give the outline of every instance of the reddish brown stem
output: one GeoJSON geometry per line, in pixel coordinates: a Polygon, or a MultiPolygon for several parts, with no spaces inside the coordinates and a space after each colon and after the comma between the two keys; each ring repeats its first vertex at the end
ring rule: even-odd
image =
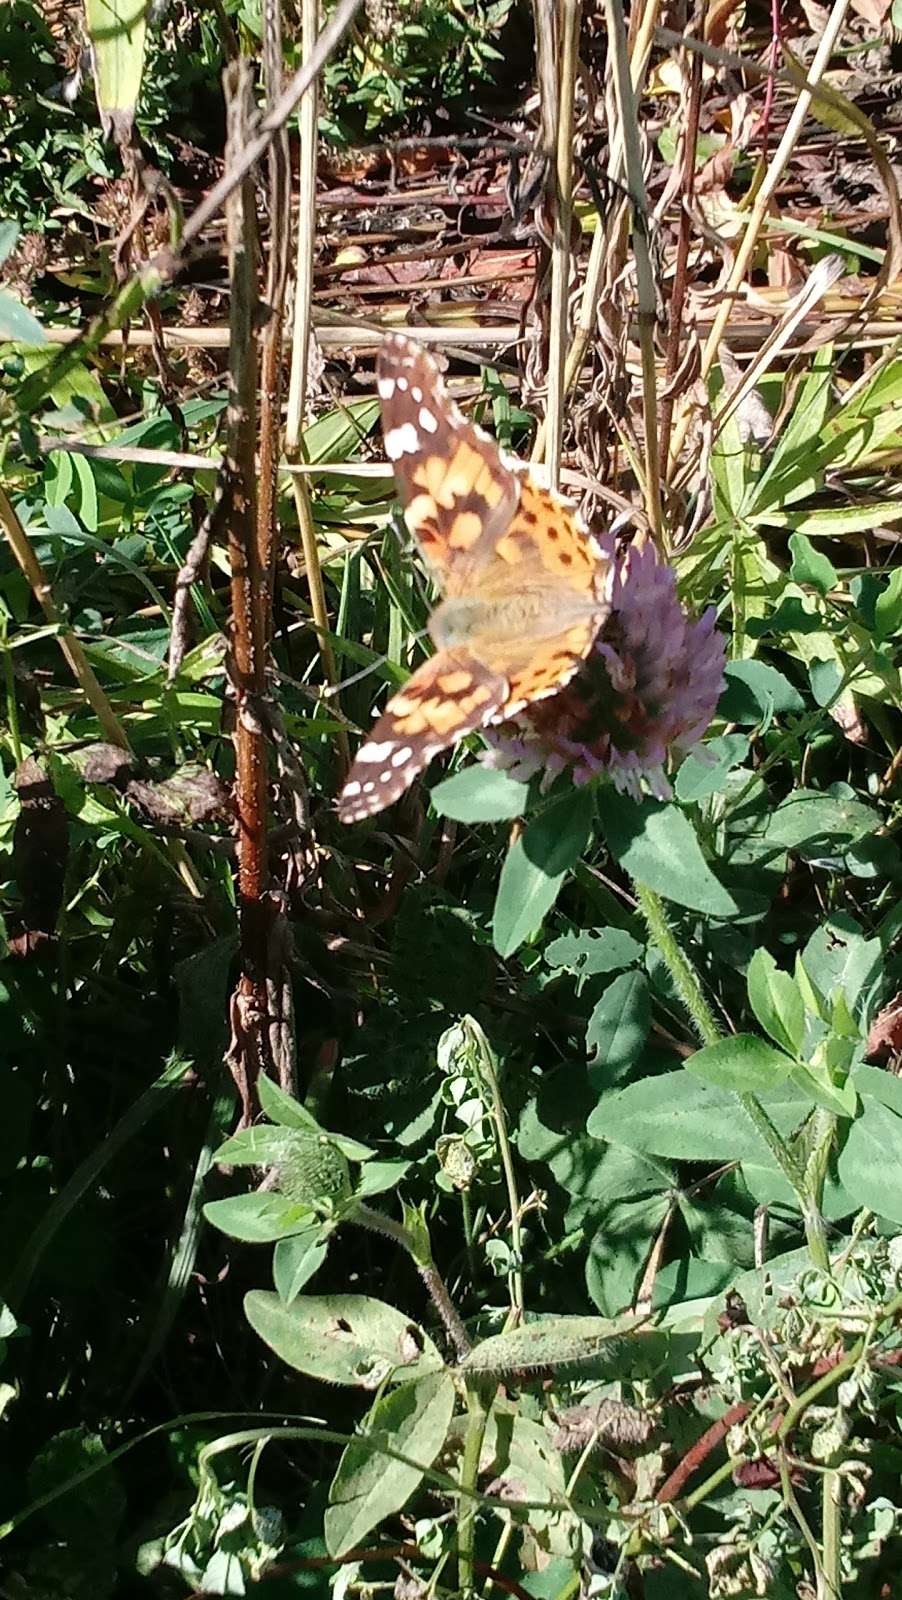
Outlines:
{"type": "Polygon", "coordinates": [[[689,1479],[711,1453],[722,1441],[731,1427],[744,1420],[752,1408],[749,1402],[740,1402],[729,1408],[727,1412],[707,1429],[685,1455],[658,1491],[656,1498],[659,1504],[669,1503],[679,1498],[689,1479]]]}
{"type": "MultiPolygon", "coordinates": [[[[243,1123],[253,1119],[256,1104],[255,1081],[265,1062],[266,978],[270,911],[265,898],[267,884],[266,813],[268,782],[266,742],[259,710],[265,688],[265,637],[262,582],[257,536],[256,403],[258,353],[254,314],[256,295],[254,260],[255,229],[253,185],[248,178],[229,195],[226,213],[231,286],[229,399],[227,443],[228,548],[231,572],[232,635],[230,667],[236,714],[235,739],[236,763],[235,801],[238,820],[238,871],[242,972],[233,1002],[230,1065],[241,1095],[243,1123]]],[[[246,138],[251,102],[250,63],[240,60],[229,64],[224,75],[229,125],[227,161],[238,161],[246,138]]]]}

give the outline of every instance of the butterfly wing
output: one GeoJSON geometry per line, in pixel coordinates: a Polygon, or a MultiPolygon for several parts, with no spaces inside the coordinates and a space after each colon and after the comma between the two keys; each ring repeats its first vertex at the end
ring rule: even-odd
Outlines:
{"type": "Polygon", "coordinates": [[[571,678],[586,655],[609,608],[602,592],[606,564],[572,508],[504,461],[493,441],[467,422],[448,397],[435,363],[421,347],[401,335],[387,335],[380,349],[377,373],[386,452],[393,466],[406,521],[448,600],[474,595],[485,602],[489,624],[465,640],[453,639],[418,669],[389,704],[359,752],[337,803],[342,821],[353,822],[380,811],[398,799],[434,755],[470,732],[514,715],[527,704],[556,692],[571,678]]]}
{"type": "Polygon", "coordinates": [[[338,801],[339,816],[346,824],[361,820],[394,803],[436,754],[470,732],[493,721],[508,697],[508,680],[503,674],[495,673],[465,650],[441,650],[421,665],[389,703],[357,755],[338,801]]]}
{"type": "Polygon", "coordinates": [[[385,448],[393,467],[406,523],[445,594],[466,592],[477,570],[492,560],[498,540],[511,521],[520,500],[521,476],[504,463],[494,442],[466,420],[448,396],[436,364],[421,346],[395,333],[382,340],[377,367],[377,385],[381,403],[385,448]]]}

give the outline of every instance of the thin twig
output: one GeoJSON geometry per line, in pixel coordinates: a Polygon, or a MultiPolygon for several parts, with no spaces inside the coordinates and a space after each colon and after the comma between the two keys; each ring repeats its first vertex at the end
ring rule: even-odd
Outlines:
{"type": "Polygon", "coordinates": [[[656,296],[648,233],[648,212],[639,135],[637,104],[633,89],[627,50],[626,32],[620,0],[604,0],[612,60],[614,83],[622,130],[626,178],[632,202],[633,222],[632,238],[636,266],[637,312],[642,363],[643,415],[645,454],[645,511],[656,542],[662,546],[664,535],[661,502],[657,417],[656,365],[654,343],[656,296]]]}
{"type": "MultiPolygon", "coordinates": [[[[756,196],[745,231],[737,249],[724,291],[724,296],[708,335],[701,357],[701,379],[707,379],[716,361],[720,343],[734,307],[733,297],[744,279],[772,200],[797,142],[812,102],[814,91],[828,65],[848,8],[849,0],[835,0],[820,40],[804,87],[800,92],[780,142],[756,196]]],[[[670,453],[671,463],[677,460],[681,452],[691,423],[691,413],[685,408],[675,427],[670,453]]]]}
{"type": "MultiPolygon", "coordinates": [[[[303,455],[302,437],[307,395],[308,363],[312,323],[313,265],[316,222],[317,119],[317,94],[315,78],[300,103],[300,158],[298,184],[297,245],[291,369],[285,432],[285,452],[292,463],[303,455]]],[[[338,675],[330,637],[330,623],[316,527],[306,481],[296,474],[291,481],[303,552],[305,572],[309,589],[313,625],[317,633],[324,678],[329,688],[337,687],[338,675]]],[[[316,55],[319,11],[317,0],[302,0],[302,54],[306,60],[316,55]]],[[[339,726],[335,737],[344,770],[350,766],[350,751],[345,727],[339,726]]]]}
{"type": "MultiPolygon", "coordinates": [[[[673,281],[668,310],[669,322],[663,379],[663,390],[659,425],[661,474],[666,477],[674,398],[670,391],[678,369],[683,335],[683,315],[688,284],[687,273],[691,234],[690,209],[693,199],[703,76],[701,55],[691,54],[689,58],[689,91],[682,145],[682,172],[680,186],[680,209],[673,281]]],[[[706,7],[703,3],[699,26],[703,30],[706,7]]]]}
{"type": "Polygon", "coordinates": [[[565,365],[568,335],[572,252],[574,103],[578,56],[580,0],[560,0],[559,24],[560,46],[560,63],[557,87],[557,124],[555,203],[551,266],[551,299],[547,406],[545,436],[545,461],[551,486],[557,488],[559,484],[564,415],[565,365]]]}

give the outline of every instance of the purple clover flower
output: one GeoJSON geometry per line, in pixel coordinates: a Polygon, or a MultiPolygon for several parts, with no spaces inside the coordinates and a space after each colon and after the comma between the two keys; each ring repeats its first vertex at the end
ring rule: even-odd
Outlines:
{"type": "Polygon", "coordinates": [[[611,612],[581,670],[557,695],[530,705],[513,720],[485,731],[490,748],[481,758],[489,765],[506,769],[523,782],[542,771],[544,787],[569,766],[576,785],[607,772],[617,789],[638,799],[646,792],[663,801],[672,796],[665,769],[703,738],[723,687],[725,645],[715,628],[716,611],[711,607],[697,622],[689,619],[678,600],[674,569],[660,561],[650,540],[618,557],[612,541],[602,541],[604,554],[612,561],[611,612]]]}

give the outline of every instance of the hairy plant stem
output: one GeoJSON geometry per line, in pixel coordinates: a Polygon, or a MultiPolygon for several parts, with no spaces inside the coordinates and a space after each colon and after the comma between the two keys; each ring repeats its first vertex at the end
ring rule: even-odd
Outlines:
{"type": "Polygon", "coordinates": [[[708,1045],[716,1043],[721,1037],[721,1032],[703,992],[697,975],[678,943],[668,923],[662,900],[656,892],[638,880],[634,880],[638,903],[653,941],[663,957],[678,994],[703,1044],[708,1045]]]}
{"type": "Polygon", "coordinates": [[[402,1224],[362,1203],[357,1203],[349,1215],[348,1220],[390,1239],[407,1251],[422,1279],[459,1360],[469,1353],[471,1346],[468,1336],[447,1288],[430,1255],[424,1256],[422,1240],[402,1224]]]}

